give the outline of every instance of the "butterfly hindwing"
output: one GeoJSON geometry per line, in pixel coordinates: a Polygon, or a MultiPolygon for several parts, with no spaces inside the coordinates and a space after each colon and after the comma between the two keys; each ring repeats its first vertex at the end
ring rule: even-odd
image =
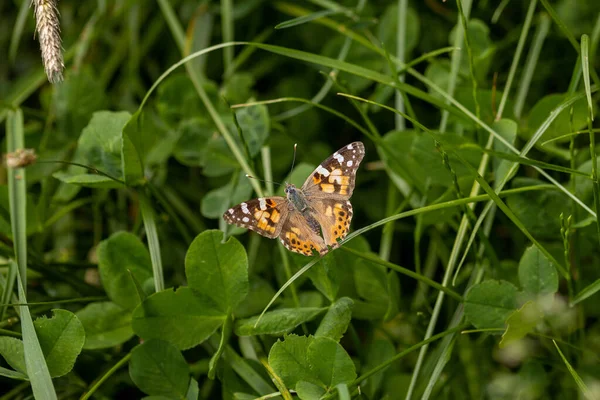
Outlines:
{"type": "Polygon", "coordinates": [[[298,211],[294,210],[289,212],[289,216],[283,225],[279,237],[280,241],[288,250],[308,256],[313,255],[312,248],[321,254],[325,254],[328,250],[322,237],[310,226],[306,217],[298,211]]]}
{"type": "Polygon", "coordinates": [[[323,198],[350,199],[355,186],[355,182],[356,172],[364,156],[365,152],[364,146],[362,142],[353,142],[337,151],[317,167],[302,186],[302,190],[307,197],[312,198],[323,198]]]}
{"type": "Polygon", "coordinates": [[[314,215],[321,227],[321,231],[325,242],[328,246],[335,248],[339,246],[338,239],[343,240],[348,233],[350,228],[350,224],[353,214],[352,204],[348,200],[328,199],[315,199],[313,206],[315,211],[314,215]]]}
{"type": "Polygon", "coordinates": [[[227,223],[234,224],[240,227],[250,229],[268,238],[276,238],[280,233],[288,215],[288,201],[285,197],[270,197],[253,199],[239,204],[227,210],[223,216],[227,223]]]}

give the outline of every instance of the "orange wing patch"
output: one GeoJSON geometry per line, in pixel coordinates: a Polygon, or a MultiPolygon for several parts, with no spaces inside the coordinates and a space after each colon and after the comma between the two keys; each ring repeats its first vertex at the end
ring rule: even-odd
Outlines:
{"type": "Polygon", "coordinates": [[[285,241],[282,237],[282,240],[281,240],[285,247],[292,251],[309,256],[313,254],[311,249],[314,249],[321,254],[323,247],[313,241],[309,240],[305,240],[301,238],[301,233],[300,228],[292,227],[290,231],[285,232],[285,241]]]}
{"type": "Polygon", "coordinates": [[[337,239],[344,239],[349,231],[351,218],[352,218],[352,212],[350,208],[348,211],[349,202],[341,202],[335,204],[333,208],[333,215],[335,218],[334,224],[330,227],[330,236],[332,240],[328,245],[337,244],[337,239]]]}

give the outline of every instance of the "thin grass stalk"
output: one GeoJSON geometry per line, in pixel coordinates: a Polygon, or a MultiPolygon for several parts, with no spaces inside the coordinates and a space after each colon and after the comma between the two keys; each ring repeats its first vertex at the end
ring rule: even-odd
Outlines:
{"type": "Polygon", "coordinates": [[[155,215],[151,206],[150,201],[142,191],[138,193],[140,209],[145,229],[151,258],[154,282],[155,286],[155,291],[159,292],[165,289],[164,277],[162,263],[161,253],[157,230],[156,226],[155,215]]]}
{"type": "Polygon", "coordinates": [[[511,90],[513,80],[515,76],[525,44],[526,40],[528,36],[529,30],[537,4],[537,0],[530,0],[529,6],[522,31],[521,32],[515,53],[509,71],[506,84],[498,108],[496,120],[500,120],[502,118],[503,112],[511,90]]]}
{"type": "MultiPolygon", "coordinates": [[[[450,74],[448,82],[448,86],[446,92],[450,99],[453,95],[458,81],[458,75],[462,54],[461,48],[463,44],[465,32],[459,20],[456,25],[457,29],[456,31],[455,40],[453,45],[457,50],[452,53],[450,74]]],[[[442,110],[441,119],[439,127],[439,131],[443,133],[447,128],[449,114],[446,110],[442,110]]],[[[469,18],[472,2],[471,0],[462,0],[462,2],[465,18],[469,18]]],[[[448,100],[445,104],[451,104],[448,100]]]]}
{"type": "Polygon", "coordinates": [[[517,119],[521,117],[525,103],[526,98],[537,66],[542,47],[549,31],[551,21],[547,14],[541,12],[539,19],[538,26],[533,38],[532,44],[528,53],[521,78],[517,88],[513,110],[517,119]]]}
{"type": "MultiPolygon", "coordinates": [[[[221,12],[221,25],[223,42],[232,42],[234,39],[233,9],[233,0],[220,0],[221,12]]],[[[224,70],[230,69],[233,63],[234,54],[233,47],[226,47],[223,51],[223,56],[224,70]]]]}
{"type": "MultiPolygon", "coordinates": [[[[405,57],[406,49],[406,36],[407,16],[408,0],[398,0],[397,7],[397,19],[396,56],[399,61],[404,64],[406,63],[405,57]]],[[[400,111],[404,112],[405,110],[404,98],[401,92],[396,91],[395,96],[395,107],[400,111]]],[[[399,114],[395,114],[395,129],[402,132],[405,128],[405,119],[399,114]]],[[[398,76],[398,80],[404,83],[405,79],[405,75],[398,76]]]]}
{"type": "MultiPolygon", "coordinates": [[[[27,211],[26,174],[25,169],[21,167],[17,164],[7,163],[8,171],[8,181],[9,203],[12,237],[15,255],[25,294],[27,286],[27,211]]],[[[8,155],[15,154],[24,149],[24,129],[23,114],[21,109],[17,109],[9,112],[6,129],[7,151],[8,155]]],[[[7,286],[11,287],[13,283],[9,282],[7,286]]],[[[14,273],[9,273],[9,277],[14,276],[14,273]]]]}

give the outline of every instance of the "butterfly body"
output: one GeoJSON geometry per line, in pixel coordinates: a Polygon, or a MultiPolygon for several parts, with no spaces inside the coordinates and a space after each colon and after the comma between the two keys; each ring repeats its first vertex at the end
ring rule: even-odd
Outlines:
{"type": "Polygon", "coordinates": [[[334,248],[339,246],[338,239],[342,239],[347,235],[353,213],[351,203],[348,201],[354,189],[356,172],[364,156],[364,145],[360,142],[355,142],[341,148],[317,167],[300,188],[286,183],[285,197],[276,196],[249,200],[231,208],[225,212],[224,217],[226,222],[250,229],[268,238],[278,238],[288,250],[309,256],[314,250],[323,255],[329,251],[329,247],[334,248]]]}

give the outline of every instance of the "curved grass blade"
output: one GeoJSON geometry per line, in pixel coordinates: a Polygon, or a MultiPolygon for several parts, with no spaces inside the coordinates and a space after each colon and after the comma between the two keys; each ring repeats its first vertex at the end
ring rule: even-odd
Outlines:
{"type": "Polygon", "coordinates": [[[303,24],[328,16],[332,15],[341,14],[341,11],[335,10],[323,10],[299,17],[277,24],[274,28],[277,29],[284,29],[303,24]]]}
{"type": "Polygon", "coordinates": [[[552,340],[559,354],[566,366],[569,372],[577,385],[582,392],[586,399],[593,400],[595,397],[592,396],[592,394],[579,375],[576,371],[567,360],[557,344],[555,340],[552,340]]]}

